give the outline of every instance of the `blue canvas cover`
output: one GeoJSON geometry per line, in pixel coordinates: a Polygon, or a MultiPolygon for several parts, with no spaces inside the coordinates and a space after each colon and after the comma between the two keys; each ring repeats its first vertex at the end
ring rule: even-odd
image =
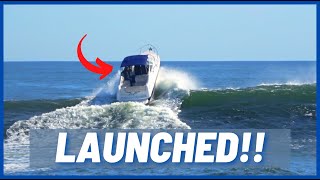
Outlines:
{"type": "Polygon", "coordinates": [[[121,64],[121,67],[123,67],[135,65],[147,65],[148,55],[132,55],[134,56],[129,56],[125,58],[124,59],[121,64]]]}

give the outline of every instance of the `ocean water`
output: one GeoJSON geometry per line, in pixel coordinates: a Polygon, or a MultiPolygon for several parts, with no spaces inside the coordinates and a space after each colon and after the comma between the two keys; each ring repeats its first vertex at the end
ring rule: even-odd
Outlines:
{"type": "Polygon", "coordinates": [[[4,125],[5,137],[4,172],[8,175],[68,175],[72,174],[83,175],[316,175],[316,62],[215,62],[163,61],[157,82],[154,98],[150,105],[130,102],[126,103],[116,101],[115,95],[119,77],[119,68],[120,62],[110,62],[114,67],[113,73],[103,80],[99,81],[99,75],[89,72],[78,62],[4,62],[4,125]],[[47,129],[55,129],[59,128],[76,129],[128,128],[143,129],[169,129],[173,128],[200,129],[291,129],[291,146],[290,165],[288,169],[271,168],[219,168],[187,169],[139,169],[132,167],[120,170],[90,169],[69,169],[53,170],[49,168],[33,169],[29,166],[29,129],[47,129]]]}

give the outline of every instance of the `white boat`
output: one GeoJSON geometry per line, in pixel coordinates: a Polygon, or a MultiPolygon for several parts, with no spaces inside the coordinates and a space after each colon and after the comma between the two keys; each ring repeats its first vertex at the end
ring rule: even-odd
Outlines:
{"type": "Polygon", "coordinates": [[[125,57],[121,64],[121,75],[117,93],[117,101],[124,102],[132,101],[133,102],[141,102],[147,104],[151,99],[153,95],[157,78],[159,72],[160,66],[160,58],[155,48],[151,45],[145,45],[149,47],[146,51],[142,52],[140,48],[140,54],[131,56],[125,57]]]}

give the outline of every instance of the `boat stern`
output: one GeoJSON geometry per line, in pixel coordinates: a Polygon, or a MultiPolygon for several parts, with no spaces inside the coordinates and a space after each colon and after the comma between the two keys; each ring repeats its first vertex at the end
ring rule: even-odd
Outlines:
{"type": "Polygon", "coordinates": [[[150,96],[151,96],[147,87],[148,86],[128,86],[130,87],[119,88],[117,94],[117,101],[126,102],[131,102],[129,101],[136,102],[141,102],[145,104],[146,104],[149,102],[150,96]]]}

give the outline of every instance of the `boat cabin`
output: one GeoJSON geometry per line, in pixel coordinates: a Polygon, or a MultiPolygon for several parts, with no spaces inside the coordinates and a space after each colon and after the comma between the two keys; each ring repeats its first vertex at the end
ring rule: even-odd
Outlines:
{"type": "Polygon", "coordinates": [[[151,72],[152,68],[152,60],[151,62],[148,56],[149,55],[136,55],[132,56],[129,56],[124,59],[121,65],[121,81],[123,82],[123,86],[144,86],[147,84],[148,80],[148,74],[151,72]]]}

